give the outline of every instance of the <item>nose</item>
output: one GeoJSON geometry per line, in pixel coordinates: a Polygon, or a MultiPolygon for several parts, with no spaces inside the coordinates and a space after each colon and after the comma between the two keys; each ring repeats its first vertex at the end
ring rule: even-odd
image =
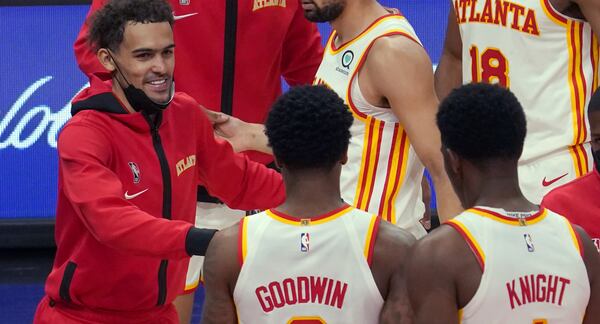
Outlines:
{"type": "Polygon", "coordinates": [[[152,66],[152,72],[159,74],[163,74],[166,73],[167,67],[167,63],[165,58],[160,55],[158,55],[154,58],[152,66]]]}

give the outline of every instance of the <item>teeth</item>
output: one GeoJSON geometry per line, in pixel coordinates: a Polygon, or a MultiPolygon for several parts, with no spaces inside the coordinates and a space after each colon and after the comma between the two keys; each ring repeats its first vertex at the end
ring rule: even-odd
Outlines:
{"type": "Polygon", "coordinates": [[[161,79],[163,80],[157,80],[149,82],[154,85],[158,85],[163,84],[166,82],[166,79],[161,79]]]}

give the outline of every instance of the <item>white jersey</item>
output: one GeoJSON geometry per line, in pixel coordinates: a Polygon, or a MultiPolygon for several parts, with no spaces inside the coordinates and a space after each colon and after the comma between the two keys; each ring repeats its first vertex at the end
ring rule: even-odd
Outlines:
{"type": "Polygon", "coordinates": [[[582,258],[583,249],[578,235],[566,218],[544,208],[537,213],[519,218],[507,215],[506,211],[484,207],[478,207],[467,210],[447,223],[456,229],[467,242],[482,268],[483,272],[479,286],[474,296],[459,313],[463,324],[476,323],[487,323],[536,324],[548,323],[555,324],[580,323],[583,319],[590,295],[590,287],[586,268],[582,258]]]}
{"type": "Polygon", "coordinates": [[[369,266],[380,218],[352,207],[348,206],[319,217],[310,219],[299,219],[271,210],[245,217],[240,224],[240,256],[242,265],[233,295],[240,323],[377,323],[384,301],[376,285],[369,266]]]}
{"type": "Polygon", "coordinates": [[[473,81],[497,83],[509,87],[520,101],[525,111],[527,122],[527,135],[520,163],[525,164],[561,152],[569,152],[575,172],[571,179],[588,173],[591,160],[589,125],[587,119],[587,105],[592,94],[598,87],[599,44],[588,23],[566,17],[554,9],[548,0],[483,0],[469,1],[453,0],[462,41],[463,82],[468,83],[473,81]]]}
{"type": "Polygon", "coordinates": [[[354,39],[339,47],[335,46],[336,32],[333,31],[327,43],[322,62],[316,74],[315,84],[322,84],[334,90],[348,105],[354,116],[348,153],[348,162],[342,167],[341,182],[342,198],[347,202],[363,210],[379,215],[384,219],[409,231],[418,238],[426,233],[418,222],[425,210],[421,197],[421,182],[424,168],[411,145],[407,134],[390,108],[376,107],[368,103],[362,95],[358,83],[358,73],[368,54],[369,49],[375,40],[381,37],[396,35],[402,35],[420,43],[412,27],[404,17],[397,15],[387,15],[379,19],[354,39]]]}

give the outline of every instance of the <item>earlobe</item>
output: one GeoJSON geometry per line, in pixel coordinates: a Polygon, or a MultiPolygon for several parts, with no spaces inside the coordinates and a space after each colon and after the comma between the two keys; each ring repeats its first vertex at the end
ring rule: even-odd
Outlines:
{"type": "Polygon", "coordinates": [[[116,68],[114,64],[113,60],[110,54],[107,49],[103,48],[102,48],[97,51],[97,57],[100,62],[107,71],[113,72],[116,68]]]}
{"type": "Polygon", "coordinates": [[[344,165],[348,162],[348,157],[347,150],[342,157],[342,159],[340,161],[341,164],[344,165]]]}
{"type": "Polygon", "coordinates": [[[450,149],[447,149],[450,165],[451,169],[454,173],[459,174],[461,169],[461,164],[460,160],[458,156],[455,152],[450,149]]]}

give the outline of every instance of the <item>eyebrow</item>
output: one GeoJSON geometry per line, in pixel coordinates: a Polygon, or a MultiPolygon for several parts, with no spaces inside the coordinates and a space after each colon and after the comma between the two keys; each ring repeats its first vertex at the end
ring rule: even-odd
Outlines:
{"type": "Polygon", "coordinates": [[[176,46],[173,44],[170,45],[162,49],[156,50],[157,49],[147,48],[141,48],[133,50],[132,53],[135,54],[151,52],[160,51],[173,48],[176,46]]]}

